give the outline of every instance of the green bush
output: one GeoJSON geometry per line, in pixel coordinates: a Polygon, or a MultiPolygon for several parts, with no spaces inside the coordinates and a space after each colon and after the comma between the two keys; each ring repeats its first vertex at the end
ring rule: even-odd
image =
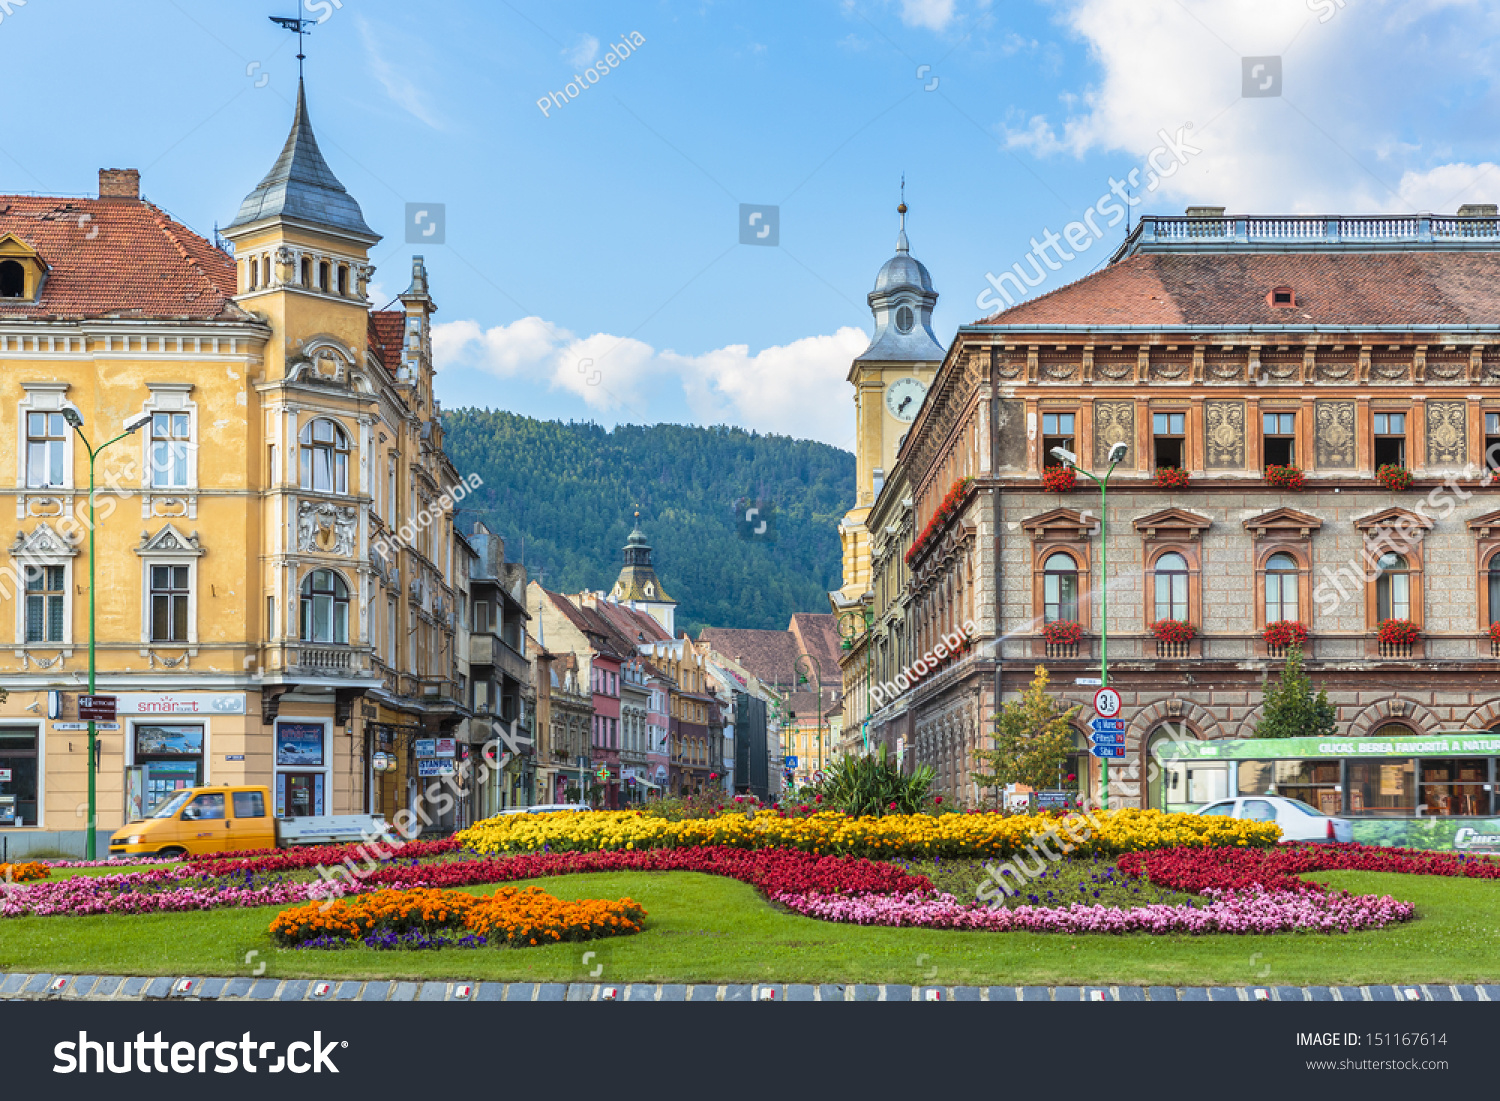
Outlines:
{"type": "Polygon", "coordinates": [[[930,790],[936,775],[930,766],[920,766],[910,775],[904,775],[889,757],[883,745],[877,755],[842,757],[832,766],[821,785],[800,792],[807,800],[821,795],[820,809],[840,811],[856,815],[914,814],[930,810],[930,790]]]}

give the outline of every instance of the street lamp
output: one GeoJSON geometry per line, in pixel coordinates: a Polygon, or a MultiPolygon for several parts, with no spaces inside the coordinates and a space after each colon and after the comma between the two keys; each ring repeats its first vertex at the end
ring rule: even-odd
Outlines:
{"type": "MultiPolygon", "coordinates": [[[[1107,457],[1109,465],[1102,478],[1079,468],[1076,454],[1061,447],[1055,447],[1050,450],[1051,455],[1066,466],[1087,477],[1098,485],[1101,498],[1100,524],[1101,542],[1101,686],[1108,686],[1107,667],[1107,643],[1108,623],[1107,600],[1108,583],[1107,560],[1107,486],[1109,478],[1116,466],[1127,456],[1129,446],[1123,441],[1110,446],[1107,457]]],[[[1109,758],[1101,758],[1102,765],[1101,808],[1108,810],[1109,758]]]]}
{"type": "Polygon", "coordinates": [[[863,607],[841,613],[838,618],[839,633],[844,637],[840,647],[845,651],[852,650],[857,639],[864,637],[866,641],[864,657],[864,691],[862,729],[865,754],[869,753],[868,732],[870,709],[870,686],[872,674],[872,659],[869,637],[874,627],[874,615],[870,608],[863,607]]]}
{"type": "Polygon", "coordinates": [[[823,766],[823,727],[821,689],[822,683],[820,663],[811,654],[804,652],[794,660],[794,672],[799,674],[798,684],[807,684],[808,672],[813,672],[815,676],[814,689],[817,701],[817,723],[816,734],[818,742],[818,770],[821,771],[823,766]],[[804,659],[810,664],[806,670],[801,666],[804,659]]]}
{"type": "MultiPolygon", "coordinates": [[[[95,448],[91,444],[83,430],[84,420],[78,409],[70,405],[63,408],[62,415],[84,445],[89,458],[88,530],[89,534],[89,612],[88,691],[91,696],[95,693],[96,685],[95,508],[95,466],[98,455],[112,444],[134,433],[151,421],[152,414],[144,411],[124,421],[124,431],[95,448]]],[[[86,860],[96,860],[96,778],[95,757],[97,750],[97,730],[95,720],[88,722],[88,821],[86,831],[86,860]]]]}

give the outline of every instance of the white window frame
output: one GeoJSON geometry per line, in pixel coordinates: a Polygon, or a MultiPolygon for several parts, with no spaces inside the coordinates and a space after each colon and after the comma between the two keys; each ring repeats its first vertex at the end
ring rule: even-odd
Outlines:
{"type": "Polygon", "coordinates": [[[172,649],[185,647],[191,650],[196,648],[199,640],[197,628],[198,596],[199,587],[198,560],[204,552],[200,547],[195,549],[192,540],[185,536],[171,524],[167,524],[163,529],[143,542],[136,550],[142,561],[141,584],[141,610],[140,633],[142,646],[172,649]],[[152,599],[151,570],[153,566],[184,566],[188,566],[188,637],[186,641],[157,641],[152,639],[151,628],[152,599]],[[176,549],[154,546],[169,533],[177,545],[176,549]]]}
{"type": "Polygon", "coordinates": [[[27,417],[29,413],[59,413],[67,406],[66,393],[70,384],[63,382],[21,382],[26,396],[18,403],[17,418],[17,488],[32,494],[64,493],[73,491],[74,450],[76,434],[71,428],[65,433],[63,445],[63,482],[57,486],[28,487],[27,417]]]}
{"type": "Polygon", "coordinates": [[[43,522],[10,550],[15,580],[7,579],[0,586],[0,596],[13,583],[15,590],[14,640],[17,648],[37,650],[60,649],[70,652],[73,645],[73,623],[75,584],[73,561],[77,553],[50,524],[43,522]],[[26,569],[33,567],[60,566],[64,567],[63,610],[63,637],[61,642],[26,642],[26,569]]]}
{"type": "Polygon", "coordinates": [[[188,418],[189,436],[187,446],[185,483],[181,485],[160,485],[156,483],[153,459],[152,423],[148,423],[139,431],[141,452],[141,484],[144,489],[167,493],[190,493],[198,488],[197,460],[200,442],[198,411],[197,404],[188,398],[194,387],[189,383],[147,383],[151,396],[142,406],[142,411],[151,414],[186,414],[188,418]]]}

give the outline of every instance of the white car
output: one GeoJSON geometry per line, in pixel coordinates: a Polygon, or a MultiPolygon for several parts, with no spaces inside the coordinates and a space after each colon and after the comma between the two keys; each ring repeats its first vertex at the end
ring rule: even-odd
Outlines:
{"type": "Polygon", "coordinates": [[[543,804],[526,807],[509,808],[500,812],[502,814],[536,814],[569,811],[587,811],[593,808],[582,804],[543,804]]]}
{"type": "Polygon", "coordinates": [[[1202,815],[1217,815],[1249,820],[1274,822],[1282,830],[1282,842],[1352,842],[1352,826],[1348,820],[1326,815],[1310,805],[1298,800],[1281,796],[1259,795],[1219,801],[1205,805],[1195,813],[1202,815]]]}

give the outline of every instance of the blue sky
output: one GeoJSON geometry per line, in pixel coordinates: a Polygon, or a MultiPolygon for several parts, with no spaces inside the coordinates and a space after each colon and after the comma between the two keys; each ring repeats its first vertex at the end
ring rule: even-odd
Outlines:
{"type": "MultiPolygon", "coordinates": [[[[1020,261],[1036,238],[1078,219],[1132,169],[1143,192],[1150,151],[1172,136],[1180,154],[1137,210],[1170,213],[1200,201],[1253,212],[1455,210],[1460,202],[1500,200],[1494,153],[1496,10],[1461,0],[844,0],[651,2],[306,0],[309,107],[324,154],[378,233],[377,306],[405,287],[412,252],[424,252],[438,305],[439,392],[445,405],[485,404],[543,417],[736,424],[851,445],[852,407],[844,376],[871,329],[865,294],[894,245],[899,180],[905,173],[913,253],[928,265],[941,295],[933,324],[941,340],[980,315],[986,277],[1020,261]],[[740,203],[780,207],[778,246],[737,243],[740,203]],[[444,204],[444,243],[406,243],[406,203],[444,204]],[[1279,94],[1244,97],[1244,57],[1281,59],[1279,94]],[[572,98],[566,85],[635,34],[645,40],[572,98]]],[[[267,21],[296,5],[184,0],[14,0],[0,4],[0,48],[12,88],[21,90],[0,140],[0,191],[91,194],[99,166],[140,168],[145,195],[200,232],[226,222],[275,158],[288,128],[296,80],[295,39],[267,21]]],[[[1122,222],[1046,279],[1038,294],[1089,273],[1124,235],[1122,222]]]]}

